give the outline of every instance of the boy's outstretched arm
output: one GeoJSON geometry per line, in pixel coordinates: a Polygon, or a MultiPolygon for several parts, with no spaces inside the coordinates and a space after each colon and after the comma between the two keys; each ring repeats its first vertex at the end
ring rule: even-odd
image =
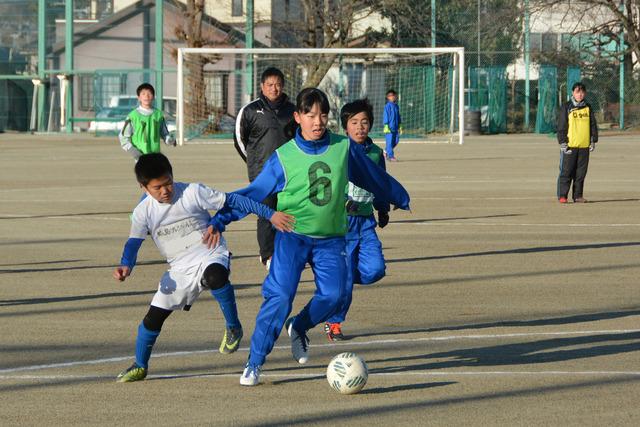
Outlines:
{"type": "Polygon", "coordinates": [[[166,145],[175,146],[176,146],[176,141],[173,135],[172,136],[168,129],[164,116],[161,120],[159,132],[160,132],[160,136],[163,141],[166,145]]]}
{"type": "MultiPolygon", "coordinates": [[[[248,186],[230,193],[245,197],[257,202],[261,202],[268,196],[276,193],[282,190],[286,182],[284,172],[279,160],[277,153],[273,153],[265,163],[261,172],[252,183],[248,186]]],[[[231,206],[226,206],[217,212],[210,222],[213,227],[219,231],[224,231],[227,224],[231,222],[244,218],[248,212],[244,212],[231,206]]]]}
{"type": "Polygon", "coordinates": [[[130,119],[126,119],[123,127],[119,134],[119,141],[123,150],[129,153],[136,161],[143,154],[132,144],[132,136],[134,132],[133,127],[130,119]]]}
{"type": "MultiPolygon", "coordinates": [[[[382,229],[388,222],[389,218],[388,213],[390,210],[390,204],[386,201],[378,200],[374,198],[373,204],[374,208],[378,211],[379,219],[378,223],[382,229]],[[386,217],[386,221],[384,220],[386,217]]],[[[384,156],[380,156],[378,162],[378,166],[386,172],[386,164],[384,156]]]]}
{"type": "Polygon", "coordinates": [[[349,181],[362,188],[374,194],[375,199],[380,203],[390,203],[401,209],[409,210],[410,196],[406,190],[397,180],[387,173],[367,157],[362,150],[355,149],[354,144],[350,142],[349,150],[348,163],[349,181]]]}
{"type": "Polygon", "coordinates": [[[141,238],[129,238],[125,244],[119,267],[116,267],[113,272],[113,276],[116,280],[123,281],[130,275],[136,263],[138,252],[144,240],[141,238]]]}

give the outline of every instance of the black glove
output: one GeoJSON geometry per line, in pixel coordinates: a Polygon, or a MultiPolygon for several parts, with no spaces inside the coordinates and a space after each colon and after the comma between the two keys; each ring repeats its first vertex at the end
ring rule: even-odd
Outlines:
{"type": "Polygon", "coordinates": [[[378,226],[381,228],[383,228],[388,224],[389,220],[389,216],[388,212],[378,211],[378,226]]]}

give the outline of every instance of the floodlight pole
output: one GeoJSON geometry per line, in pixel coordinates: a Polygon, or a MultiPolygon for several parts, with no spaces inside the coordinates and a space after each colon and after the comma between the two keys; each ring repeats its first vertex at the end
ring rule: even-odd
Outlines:
{"type": "Polygon", "coordinates": [[[529,10],[529,1],[525,0],[525,8],[524,12],[525,16],[524,25],[525,25],[524,34],[524,55],[525,77],[525,94],[524,125],[524,129],[528,131],[530,126],[529,118],[530,114],[530,76],[529,72],[530,62],[530,33],[529,10]]]}
{"type": "Polygon", "coordinates": [[[155,103],[157,109],[164,110],[163,95],[163,40],[164,42],[163,33],[164,28],[163,21],[163,12],[164,14],[163,6],[164,0],[156,0],[155,21],[155,51],[156,89],[156,97],[159,101],[155,103]]]}
{"type": "MultiPolygon", "coordinates": [[[[246,0],[247,2],[245,33],[245,48],[250,49],[254,47],[254,0],[246,0]]],[[[246,84],[248,100],[253,99],[253,55],[249,54],[247,57],[246,84]]]]}
{"type": "Polygon", "coordinates": [[[74,66],[73,37],[74,32],[73,13],[73,0],[65,0],[65,73],[68,79],[66,98],[66,132],[70,134],[73,130],[71,119],[73,115],[73,105],[72,101],[73,97],[73,86],[74,80],[71,74],[74,66]]]}
{"type": "MultiPolygon", "coordinates": [[[[42,130],[45,101],[45,94],[41,83],[44,82],[46,62],[45,63],[46,49],[46,0],[39,0],[38,3],[38,79],[32,80],[34,81],[34,90],[37,90],[35,99],[36,101],[35,106],[37,109],[36,116],[36,123],[32,123],[32,129],[37,130],[42,130]]],[[[34,117],[33,112],[31,117],[34,117]]]]}

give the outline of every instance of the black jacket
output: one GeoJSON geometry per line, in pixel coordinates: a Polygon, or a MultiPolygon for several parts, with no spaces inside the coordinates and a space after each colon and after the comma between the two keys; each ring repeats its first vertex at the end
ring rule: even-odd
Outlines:
{"type": "Polygon", "coordinates": [[[294,137],[296,126],[293,116],[295,105],[290,102],[285,94],[276,107],[272,108],[266,98],[260,93],[260,97],[241,108],[236,119],[236,128],[234,134],[234,144],[239,154],[247,164],[248,176],[250,181],[254,180],[261,171],[264,163],[276,149],[294,137]]]}
{"type": "Polygon", "coordinates": [[[574,105],[572,101],[570,100],[563,104],[559,109],[557,121],[557,138],[559,144],[569,143],[569,139],[568,135],[569,129],[569,117],[570,113],[587,108],[589,109],[589,141],[593,143],[598,143],[598,130],[593,108],[586,102],[579,106],[574,105]]]}

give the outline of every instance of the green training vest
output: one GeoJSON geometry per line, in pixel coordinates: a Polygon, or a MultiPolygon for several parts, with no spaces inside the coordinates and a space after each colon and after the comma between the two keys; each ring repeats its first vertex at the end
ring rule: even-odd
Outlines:
{"type": "MultiPolygon", "coordinates": [[[[350,182],[349,181],[347,193],[349,199],[357,203],[357,210],[353,212],[349,212],[348,215],[353,216],[370,216],[373,212],[373,205],[374,195],[350,182]]],[[[377,166],[379,163],[380,157],[382,154],[382,149],[376,145],[374,143],[366,154],[377,166]]]]}
{"type": "Polygon", "coordinates": [[[346,235],[347,227],[345,200],[345,189],[348,183],[347,168],[349,142],[347,138],[330,133],[330,142],[326,151],[321,154],[306,154],[297,145],[295,140],[291,140],[276,150],[285,174],[286,183],[283,189],[278,195],[277,210],[293,215],[296,219],[295,232],[312,237],[331,237],[346,235]]]}
{"type": "Polygon", "coordinates": [[[155,108],[153,113],[147,116],[140,113],[136,110],[132,110],[127,117],[131,122],[134,132],[131,139],[132,143],[142,154],[155,153],[160,153],[160,127],[163,117],[163,112],[155,108]]]}

